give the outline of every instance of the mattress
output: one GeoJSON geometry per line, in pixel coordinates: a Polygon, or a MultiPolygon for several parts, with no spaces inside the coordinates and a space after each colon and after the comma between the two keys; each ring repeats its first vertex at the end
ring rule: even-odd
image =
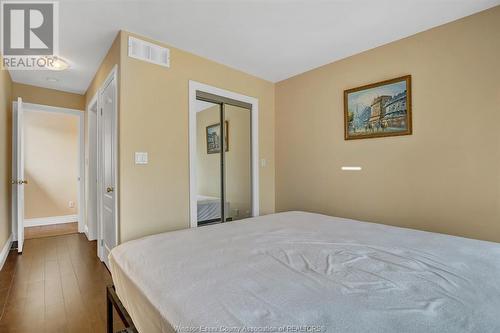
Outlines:
{"type": "Polygon", "coordinates": [[[287,212],[205,227],[159,234],[125,243],[113,249],[110,255],[110,266],[117,293],[140,332],[266,332],[500,332],[500,244],[301,212],[287,212]]]}
{"type": "MultiPolygon", "coordinates": [[[[197,200],[197,221],[199,222],[220,219],[221,215],[221,199],[217,197],[198,195],[197,200]]],[[[229,209],[229,205],[230,204],[226,203],[225,209],[228,213],[229,209]]]]}

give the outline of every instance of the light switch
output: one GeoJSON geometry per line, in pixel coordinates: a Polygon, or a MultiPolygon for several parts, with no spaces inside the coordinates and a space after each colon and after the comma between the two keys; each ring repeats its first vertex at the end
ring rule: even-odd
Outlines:
{"type": "Polygon", "coordinates": [[[135,164],[142,165],[148,164],[148,153],[146,152],[135,152],[135,164]]]}
{"type": "Polygon", "coordinates": [[[266,167],[267,163],[267,160],[263,158],[263,159],[260,160],[260,163],[262,168],[266,167]]]}

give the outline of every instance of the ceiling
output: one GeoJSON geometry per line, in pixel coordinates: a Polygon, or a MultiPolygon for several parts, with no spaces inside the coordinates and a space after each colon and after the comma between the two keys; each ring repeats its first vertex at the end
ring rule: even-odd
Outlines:
{"type": "Polygon", "coordinates": [[[197,113],[205,110],[212,107],[217,105],[217,104],[209,102],[203,101],[196,99],[195,109],[197,113]]]}
{"type": "MultiPolygon", "coordinates": [[[[500,4],[500,0],[303,0],[174,0],[129,0],[125,1],[109,0],[60,0],[60,55],[70,62],[71,69],[60,72],[36,71],[11,71],[12,79],[17,82],[77,93],[85,93],[99,65],[120,29],[141,34],[267,80],[276,82],[339,59],[382,45],[500,4]],[[58,82],[47,82],[48,77],[56,78],[58,82]]],[[[171,66],[175,66],[174,58],[171,66]]]]}

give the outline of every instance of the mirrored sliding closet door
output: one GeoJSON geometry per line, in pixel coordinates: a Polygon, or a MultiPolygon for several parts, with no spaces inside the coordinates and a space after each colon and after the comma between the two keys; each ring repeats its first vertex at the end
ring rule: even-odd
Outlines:
{"type": "Polygon", "coordinates": [[[244,218],[251,217],[252,206],[251,149],[251,110],[237,106],[224,104],[224,118],[227,141],[226,140],[227,147],[225,153],[224,163],[225,169],[224,175],[226,210],[225,208],[226,219],[236,220],[244,218]]]}
{"type": "Polygon", "coordinates": [[[197,101],[196,129],[197,137],[197,221],[199,225],[232,221],[252,216],[251,122],[251,105],[205,93],[197,92],[197,101]]]}

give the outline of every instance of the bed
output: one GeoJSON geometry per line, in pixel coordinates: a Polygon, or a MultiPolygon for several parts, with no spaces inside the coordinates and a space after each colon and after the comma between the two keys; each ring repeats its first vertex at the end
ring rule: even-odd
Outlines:
{"type": "Polygon", "coordinates": [[[239,332],[243,329],[256,332],[500,332],[500,244],[303,212],[286,212],[201,228],[164,233],[124,243],[110,252],[110,266],[117,294],[139,332],[239,332]]]}
{"type": "MultiPolygon", "coordinates": [[[[217,197],[201,195],[197,195],[197,221],[200,223],[205,222],[210,222],[220,220],[221,216],[221,199],[217,197]]],[[[225,210],[229,212],[229,203],[226,203],[225,210]]]]}

